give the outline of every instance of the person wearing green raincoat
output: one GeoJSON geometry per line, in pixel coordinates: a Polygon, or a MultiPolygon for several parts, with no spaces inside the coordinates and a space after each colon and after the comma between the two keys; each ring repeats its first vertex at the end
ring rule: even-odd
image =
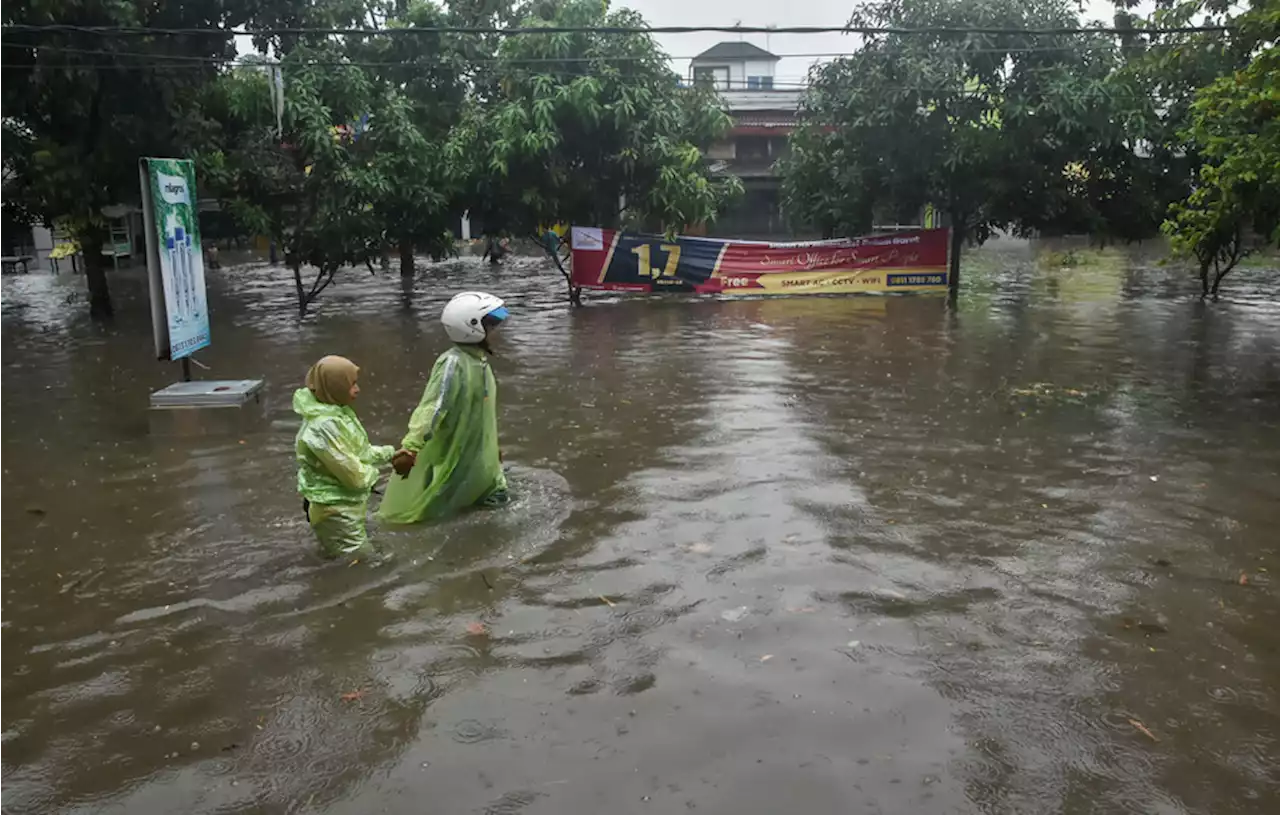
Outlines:
{"type": "Polygon", "coordinates": [[[509,315],[500,298],[482,292],[464,292],[454,297],[443,310],[441,320],[454,346],[437,358],[420,401],[410,418],[408,430],[392,463],[400,477],[390,480],[377,516],[383,522],[406,525],[437,518],[474,505],[499,505],[507,500],[507,484],[503,471],[497,433],[497,386],[488,358],[492,351],[489,340],[492,333],[509,315]]]}
{"type": "Polygon", "coordinates": [[[351,405],[359,393],[357,381],[359,369],[353,362],[341,356],[325,356],[308,371],[304,387],[297,390],[293,398],[293,409],[303,420],[295,440],[295,456],[298,467],[297,482],[305,513],[326,557],[339,557],[370,550],[366,528],[366,516],[369,497],[378,477],[378,467],[388,463],[396,450],[393,446],[371,446],[365,430],[351,405]]]}

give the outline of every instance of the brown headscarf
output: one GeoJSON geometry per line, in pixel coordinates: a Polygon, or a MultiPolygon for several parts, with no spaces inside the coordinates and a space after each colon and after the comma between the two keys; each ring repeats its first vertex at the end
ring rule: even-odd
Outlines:
{"type": "Polygon", "coordinates": [[[308,371],[304,385],[313,393],[320,402],[337,405],[348,405],[352,400],[350,391],[358,376],[359,367],[346,357],[330,355],[322,358],[308,371]]]}

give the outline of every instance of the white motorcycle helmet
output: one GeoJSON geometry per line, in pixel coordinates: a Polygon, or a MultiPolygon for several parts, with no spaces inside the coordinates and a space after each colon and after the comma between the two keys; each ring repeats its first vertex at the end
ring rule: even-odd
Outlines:
{"type": "Polygon", "coordinates": [[[486,329],[482,322],[486,316],[498,321],[505,320],[509,315],[502,299],[484,292],[462,292],[453,297],[442,311],[441,320],[449,338],[455,343],[474,344],[482,342],[486,336],[486,329]]]}

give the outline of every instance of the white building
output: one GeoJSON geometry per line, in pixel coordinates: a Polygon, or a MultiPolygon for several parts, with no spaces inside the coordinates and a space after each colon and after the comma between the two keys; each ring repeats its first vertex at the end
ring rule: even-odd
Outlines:
{"type": "Polygon", "coordinates": [[[740,41],[727,41],[716,45],[693,58],[690,65],[690,81],[694,84],[710,85],[719,90],[773,90],[775,69],[780,57],[749,43],[740,41]]]}
{"type": "Polygon", "coordinates": [[[733,119],[733,127],[723,140],[709,147],[707,155],[713,162],[713,171],[731,174],[741,178],[745,193],[710,227],[716,235],[740,237],[765,237],[787,234],[788,229],[781,211],[780,180],[775,163],[789,151],[789,137],[796,124],[796,111],[802,95],[800,89],[781,89],[774,86],[774,73],[779,57],[749,43],[731,40],[716,45],[691,60],[690,77],[692,83],[716,88],[726,110],[733,119]]]}

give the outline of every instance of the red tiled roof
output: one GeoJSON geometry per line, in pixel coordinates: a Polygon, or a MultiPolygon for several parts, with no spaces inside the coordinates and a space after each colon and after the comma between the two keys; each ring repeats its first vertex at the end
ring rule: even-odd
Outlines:
{"type": "Polygon", "coordinates": [[[753,128],[766,127],[775,127],[794,128],[797,124],[796,118],[793,113],[784,111],[763,111],[759,112],[734,114],[734,127],[749,127],[753,128]]]}

